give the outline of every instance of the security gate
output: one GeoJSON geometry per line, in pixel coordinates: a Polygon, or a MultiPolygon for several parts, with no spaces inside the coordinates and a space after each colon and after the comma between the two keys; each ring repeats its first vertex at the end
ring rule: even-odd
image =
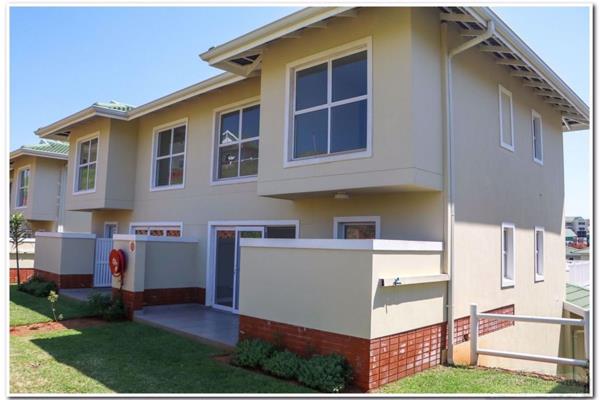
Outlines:
{"type": "Polygon", "coordinates": [[[113,240],[109,238],[100,238],[96,240],[95,258],[94,273],[94,287],[108,287],[112,286],[112,277],[109,266],[109,254],[113,246],[113,240]]]}

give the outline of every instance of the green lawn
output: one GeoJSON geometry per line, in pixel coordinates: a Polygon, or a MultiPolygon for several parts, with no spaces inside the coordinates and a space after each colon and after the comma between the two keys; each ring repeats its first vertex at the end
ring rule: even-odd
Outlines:
{"type": "MultiPolygon", "coordinates": [[[[23,292],[18,291],[16,285],[10,285],[10,326],[23,325],[42,322],[47,322],[53,320],[50,302],[45,298],[39,298],[23,292]]],[[[63,315],[64,319],[70,319],[92,315],[86,304],[86,303],[59,296],[57,304],[57,312],[63,315]]]]}
{"type": "Polygon", "coordinates": [[[78,330],[64,330],[24,337],[10,337],[10,388],[12,393],[187,393],[287,393],[310,392],[309,389],[246,370],[230,366],[210,358],[223,351],[158,329],[132,322],[122,322],[78,330]]]}
{"type": "Polygon", "coordinates": [[[584,393],[584,387],[580,385],[570,384],[547,380],[531,376],[527,376],[500,370],[491,369],[460,367],[449,367],[439,366],[387,385],[378,390],[382,393],[414,393],[425,394],[448,393],[475,393],[486,394],[509,393],[515,394],[520,393],[584,393]]]}

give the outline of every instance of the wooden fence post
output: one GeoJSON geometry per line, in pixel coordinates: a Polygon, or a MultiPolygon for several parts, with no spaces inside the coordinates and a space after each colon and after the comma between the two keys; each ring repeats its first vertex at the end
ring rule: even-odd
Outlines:
{"type": "Polygon", "coordinates": [[[477,351],[478,349],[478,328],[479,324],[477,308],[477,304],[471,304],[470,309],[470,332],[469,336],[470,344],[470,365],[477,365],[478,357],[477,351]]]}

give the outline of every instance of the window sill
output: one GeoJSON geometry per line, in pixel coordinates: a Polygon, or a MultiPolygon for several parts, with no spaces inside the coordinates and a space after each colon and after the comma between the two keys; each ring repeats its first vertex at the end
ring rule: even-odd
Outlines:
{"type": "Polygon", "coordinates": [[[512,280],[502,279],[502,283],[501,285],[502,289],[514,288],[515,286],[515,284],[514,280],[512,280]]]}
{"type": "Polygon", "coordinates": [[[13,209],[26,209],[27,207],[27,205],[22,205],[24,206],[17,206],[13,209]]]}
{"type": "Polygon", "coordinates": [[[97,191],[94,189],[92,190],[79,191],[75,191],[71,194],[76,195],[82,195],[94,193],[97,191]]]}
{"type": "Polygon", "coordinates": [[[184,184],[179,184],[181,185],[160,186],[156,187],[151,187],[150,190],[151,192],[164,191],[173,190],[184,189],[184,184]]]}
{"type": "Polygon", "coordinates": [[[534,160],[533,158],[534,162],[542,166],[543,166],[543,160],[538,159],[534,158],[534,160]]]}
{"type": "Polygon", "coordinates": [[[327,155],[287,160],[284,161],[284,168],[296,167],[301,166],[328,163],[349,160],[365,158],[370,158],[372,155],[370,148],[365,150],[335,154],[327,155]]]}
{"type": "Polygon", "coordinates": [[[501,146],[502,148],[512,152],[516,151],[515,150],[514,145],[510,145],[506,143],[502,142],[501,141],[501,146]]]}
{"type": "Polygon", "coordinates": [[[233,184],[237,184],[255,182],[257,181],[257,176],[255,175],[253,176],[242,177],[234,178],[228,178],[216,180],[211,180],[210,184],[216,186],[233,184]]]}
{"type": "Polygon", "coordinates": [[[544,276],[542,275],[543,276],[538,275],[535,275],[534,282],[535,283],[544,282],[544,276]]]}

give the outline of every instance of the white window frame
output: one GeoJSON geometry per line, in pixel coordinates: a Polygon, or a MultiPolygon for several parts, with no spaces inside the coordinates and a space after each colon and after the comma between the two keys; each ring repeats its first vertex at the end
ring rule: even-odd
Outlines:
{"type": "MultiPolygon", "coordinates": [[[[213,128],[211,160],[210,177],[210,185],[223,185],[239,183],[253,182],[257,181],[257,175],[227,178],[218,178],[218,161],[219,163],[218,151],[221,146],[218,139],[219,133],[221,115],[238,110],[258,105],[260,106],[260,96],[254,96],[256,97],[249,98],[217,108],[213,109],[213,128]]],[[[250,138],[252,139],[239,140],[239,144],[248,141],[257,140],[256,138],[250,138]]],[[[259,140],[259,163],[260,161],[260,132],[259,130],[258,142],[259,140]]]]}
{"type": "Polygon", "coordinates": [[[543,165],[543,157],[544,153],[543,148],[543,122],[542,117],[539,113],[532,109],[531,114],[531,122],[532,138],[532,142],[533,150],[532,148],[533,158],[534,162],[539,163],[537,164],[543,165]],[[539,126],[540,130],[539,134],[540,146],[540,158],[536,158],[535,134],[534,121],[537,117],[539,120],[539,126]]]}
{"type": "MultiPolygon", "coordinates": [[[[373,96],[372,73],[372,39],[371,36],[355,41],[288,63],[286,67],[285,125],[284,134],[283,163],[284,168],[362,158],[368,158],[372,156],[372,100],[373,96]],[[323,154],[310,157],[294,158],[293,137],[294,132],[295,98],[295,73],[300,70],[328,62],[328,99],[327,104],[300,111],[304,112],[315,111],[319,109],[328,109],[334,106],[367,99],[367,129],[366,148],[362,150],[353,150],[345,152],[323,154]],[[332,60],[367,50],[367,94],[365,95],[332,103],[331,98],[331,64],[332,60]]],[[[330,137],[328,133],[328,152],[330,145],[330,137]]]]}
{"type": "Polygon", "coordinates": [[[544,252],[545,242],[545,228],[537,226],[534,229],[534,282],[540,282],[544,281],[544,258],[545,250],[544,252]],[[538,248],[537,234],[541,231],[542,239],[541,249],[538,248]],[[538,269],[540,258],[538,258],[538,255],[541,251],[541,274],[538,273],[538,269]]]}
{"type": "Polygon", "coordinates": [[[185,189],[185,183],[187,164],[186,165],[187,157],[187,147],[189,139],[189,134],[188,117],[162,124],[154,127],[153,126],[151,163],[150,172],[150,192],[168,190],[185,189]],[[183,154],[183,175],[181,184],[158,186],[155,185],[156,167],[156,163],[157,159],[172,158],[183,154]],[[170,129],[172,130],[181,126],[185,126],[185,140],[183,153],[172,154],[172,150],[173,136],[172,136],[169,155],[158,157],[157,155],[158,141],[157,137],[160,132],[170,129]]]}
{"type": "Polygon", "coordinates": [[[514,287],[516,279],[516,251],[515,247],[516,239],[516,232],[515,225],[511,223],[502,223],[501,236],[501,246],[500,250],[501,260],[501,274],[502,288],[514,287]],[[512,230],[512,255],[511,259],[512,265],[512,279],[505,278],[507,265],[505,265],[504,248],[505,248],[504,237],[504,229],[508,229],[512,230]]]}
{"type": "Polygon", "coordinates": [[[119,225],[117,221],[105,221],[103,225],[103,238],[106,238],[106,229],[108,225],[114,225],[116,230],[117,231],[113,234],[118,234],[118,229],[119,225]]]}
{"type": "Polygon", "coordinates": [[[512,92],[511,92],[500,84],[498,86],[499,90],[498,94],[499,104],[498,103],[499,109],[500,143],[501,147],[513,152],[515,151],[514,125],[514,111],[512,92]],[[507,95],[510,100],[510,118],[511,124],[510,128],[511,138],[511,144],[504,142],[503,133],[503,121],[502,96],[503,94],[507,95]]]}
{"type": "MultiPolygon", "coordinates": [[[[151,237],[150,233],[149,231],[153,228],[158,228],[175,227],[179,229],[181,234],[180,234],[179,238],[183,237],[183,222],[153,221],[148,222],[142,221],[140,222],[131,222],[129,225],[129,233],[136,236],[135,229],[140,227],[144,228],[148,228],[148,235],[136,235],[139,236],[144,236],[151,237]]],[[[160,237],[167,237],[165,233],[165,235],[160,237]]]]}
{"type": "Polygon", "coordinates": [[[381,229],[380,224],[381,220],[380,216],[345,216],[341,217],[334,217],[333,224],[333,239],[339,239],[340,230],[339,229],[341,224],[350,223],[375,223],[375,239],[381,239],[381,229]]]}
{"type": "Polygon", "coordinates": [[[17,183],[15,201],[15,209],[23,209],[27,208],[29,201],[30,196],[31,178],[31,165],[26,165],[21,167],[17,171],[17,183]],[[19,205],[21,198],[20,193],[22,188],[27,188],[27,201],[23,204],[19,205]],[[28,171],[28,175],[27,186],[21,186],[22,182],[21,181],[21,171],[28,171]]]}
{"type": "MultiPolygon", "coordinates": [[[[100,154],[100,132],[97,132],[84,136],[76,140],[76,149],[75,153],[73,183],[73,195],[81,195],[88,194],[96,192],[98,172],[98,162],[100,154]],[[80,157],[81,145],[85,142],[90,142],[95,139],[97,139],[97,146],[95,166],[94,187],[93,189],[82,190],[78,190],[79,176],[79,169],[81,165],[79,163],[80,157]]],[[[85,165],[93,164],[89,162],[85,165]]]]}

